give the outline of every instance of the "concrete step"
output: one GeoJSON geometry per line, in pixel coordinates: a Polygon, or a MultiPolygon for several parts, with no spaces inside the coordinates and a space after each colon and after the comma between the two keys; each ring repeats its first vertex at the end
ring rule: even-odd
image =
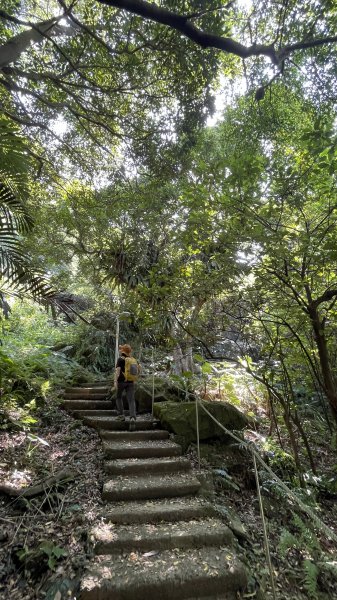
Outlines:
{"type": "Polygon", "coordinates": [[[153,550],[165,550],[169,549],[210,546],[233,545],[233,533],[220,519],[211,518],[197,521],[179,521],[174,523],[168,522],[155,524],[151,523],[145,524],[119,525],[111,523],[101,523],[92,530],[91,534],[94,545],[95,554],[100,555],[134,551],[146,552],[153,550]]]}
{"type": "Polygon", "coordinates": [[[87,399],[94,400],[99,400],[103,399],[107,397],[107,392],[97,392],[93,391],[89,394],[90,393],[76,392],[66,393],[66,392],[62,394],[62,398],[66,400],[83,400],[87,399]]]}
{"type": "MultiPolygon", "coordinates": [[[[125,431],[129,429],[129,420],[128,416],[124,422],[112,417],[99,417],[94,416],[92,417],[88,415],[84,417],[85,423],[96,429],[108,431],[118,431],[125,430],[125,431]]],[[[158,426],[158,420],[151,419],[150,415],[146,419],[146,415],[138,417],[135,424],[136,431],[143,430],[153,430],[153,428],[158,426]]]]}
{"type": "Polygon", "coordinates": [[[102,429],[98,432],[103,440],[123,441],[122,440],[128,441],[151,440],[164,440],[169,438],[169,432],[165,430],[156,429],[144,430],[136,430],[132,432],[128,431],[112,431],[102,429]]]}
{"type": "Polygon", "coordinates": [[[105,379],[101,380],[98,380],[89,384],[88,383],[80,384],[76,387],[78,387],[82,389],[83,387],[86,388],[107,387],[111,388],[113,384],[114,380],[113,376],[110,378],[105,379]]]}
{"type": "Polygon", "coordinates": [[[93,561],[89,571],[82,580],[80,594],[81,600],[150,600],[160,598],[160,600],[188,600],[220,596],[222,600],[233,600],[235,592],[246,587],[247,578],[244,566],[237,558],[230,549],[225,547],[217,548],[208,547],[199,549],[175,550],[166,550],[151,554],[132,553],[127,556],[121,555],[102,560],[99,556],[93,561]]]}
{"type": "Polygon", "coordinates": [[[165,456],[177,456],[181,455],[182,451],[181,447],[177,444],[169,440],[146,440],[132,441],[119,440],[110,441],[103,441],[103,450],[106,457],[115,458],[147,458],[165,456]]]}
{"type": "Polygon", "coordinates": [[[161,457],[159,458],[152,458],[140,459],[141,458],[118,459],[111,461],[106,461],[104,465],[105,471],[110,474],[123,474],[127,475],[132,474],[157,473],[162,473],[183,471],[187,471],[191,469],[191,464],[189,460],[183,457],[161,457]]]}
{"type": "Polygon", "coordinates": [[[213,596],[209,596],[205,597],[205,596],[200,597],[196,597],[185,599],[188,600],[238,600],[238,598],[241,598],[241,594],[239,597],[237,592],[230,592],[219,595],[213,596]]]}
{"type": "Polygon", "coordinates": [[[96,400],[76,399],[71,400],[64,400],[62,403],[62,407],[66,410],[70,411],[75,410],[87,410],[108,409],[112,407],[112,402],[105,400],[96,400]]]}
{"type": "Polygon", "coordinates": [[[102,499],[106,501],[114,501],[147,499],[182,496],[196,494],[200,487],[200,483],[191,473],[175,473],[173,474],[168,474],[141,476],[134,475],[126,476],[120,475],[106,482],[103,487],[102,499]]]}
{"type": "Polygon", "coordinates": [[[81,387],[66,387],[64,393],[70,394],[74,394],[89,395],[99,393],[107,394],[108,393],[110,388],[107,386],[94,386],[96,387],[89,386],[85,386],[81,387]]]}
{"type": "Polygon", "coordinates": [[[74,417],[81,418],[88,416],[90,417],[94,416],[103,417],[116,417],[118,413],[117,414],[117,410],[94,410],[96,409],[89,410],[83,409],[85,410],[78,410],[76,409],[71,411],[71,412],[74,417]]]}
{"type": "Polygon", "coordinates": [[[176,497],[142,501],[134,502],[119,502],[109,503],[103,515],[105,520],[116,524],[128,524],[155,523],[167,521],[171,522],[180,521],[186,521],[190,519],[198,519],[218,516],[217,512],[211,504],[201,497],[182,496],[184,497],[176,497]]]}

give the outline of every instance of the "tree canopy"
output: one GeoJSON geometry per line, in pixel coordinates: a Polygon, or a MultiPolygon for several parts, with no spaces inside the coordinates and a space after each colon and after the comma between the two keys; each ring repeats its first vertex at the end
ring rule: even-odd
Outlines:
{"type": "MultiPolygon", "coordinates": [[[[41,485],[43,501],[31,502],[15,488],[16,502],[4,521],[5,574],[10,598],[22,593],[56,598],[67,593],[66,582],[76,587],[89,553],[86,533],[98,517],[102,523],[101,500],[93,496],[92,473],[97,471],[97,436],[90,437],[88,428],[59,415],[60,389],[85,384],[93,383],[92,398],[114,399],[110,388],[119,342],[131,344],[143,370],[138,389],[143,408],[153,408],[154,386],[160,400],[169,398],[190,428],[198,412],[194,400],[231,403],[247,414],[247,439],[264,454],[252,479],[251,444],[242,464],[242,443],[223,454],[223,437],[213,445],[215,463],[206,462],[226,502],[226,517],[234,524],[227,504],[239,506],[255,543],[246,544],[247,534],[235,524],[247,562],[256,561],[258,576],[250,581],[246,596],[265,595],[265,559],[260,557],[261,529],[253,498],[260,477],[262,505],[272,514],[268,529],[282,597],[316,600],[331,597],[337,585],[332,523],[336,494],[337,360],[337,69],[337,5],[335,0],[57,0],[1,0],[0,19],[0,425],[15,487],[24,474],[31,480],[69,459],[89,478],[66,497],[59,487],[52,493],[41,485]],[[297,503],[311,519],[301,520],[295,512],[293,491],[287,491],[292,501],[282,506],[283,481],[298,494],[297,503]],[[40,540],[46,531],[71,551],[65,564],[67,550],[40,540]],[[53,571],[50,588],[42,565],[53,571]],[[80,504],[84,488],[88,491],[87,505],[80,504]]],[[[153,551],[124,557],[136,565],[153,551]]],[[[87,415],[87,394],[82,408],[75,416],[87,415]]]]}
{"type": "MultiPolygon", "coordinates": [[[[93,295],[103,310],[115,310],[122,304],[131,310],[136,331],[151,330],[166,344],[196,345],[211,357],[217,344],[227,337],[241,357],[268,347],[269,360],[279,360],[284,343],[290,344],[305,363],[311,384],[327,396],[333,413],[337,411],[335,374],[333,365],[336,285],[335,276],[335,190],[336,152],[335,107],[337,10],[333,1],[267,2],[261,0],[207,3],[177,0],[149,3],[141,0],[73,2],[19,3],[7,0],[0,11],[0,99],[5,137],[2,174],[2,278],[16,284],[19,255],[23,278],[39,273],[53,288],[93,295]],[[224,106],[215,123],[210,120],[220,99],[224,106]]],[[[263,373],[256,374],[270,385],[267,360],[263,373]]]]}
{"type": "Polygon", "coordinates": [[[261,99],[277,77],[295,86],[304,81],[307,93],[315,99],[333,102],[335,98],[336,20],[336,4],[330,0],[318,3],[314,1],[269,3],[264,1],[211,3],[205,8],[200,0],[151,3],[140,0],[115,2],[91,1],[67,3],[62,0],[39,4],[27,2],[23,7],[15,1],[7,0],[0,11],[0,100],[2,113],[19,125],[34,142],[30,150],[39,161],[49,161],[61,169],[65,169],[64,155],[90,173],[90,160],[83,150],[90,147],[90,157],[100,164],[132,156],[132,162],[149,153],[150,139],[158,152],[172,145],[178,136],[189,136],[212,110],[215,92],[220,78],[246,77],[250,89],[261,99]]]}

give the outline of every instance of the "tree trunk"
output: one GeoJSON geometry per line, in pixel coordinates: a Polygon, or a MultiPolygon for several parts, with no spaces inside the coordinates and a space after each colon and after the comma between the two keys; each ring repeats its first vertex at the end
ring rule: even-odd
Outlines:
{"type": "Polygon", "coordinates": [[[76,32],[76,28],[72,25],[66,27],[59,25],[60,17],[56,17],[46,21],[39,22],[33,27],[14,36],[2,45],[0,47],[0,69],[14,63],[18,60],[23,52],[27,51],[31,43],[40,43],[44,38],[60,35],[74,35],[76,32]]]}
{"type": "Polygon", "coordinates": [[[286,426],[289,436],[290,443],[299,479],[300,485],[302,487],[304,487],[304,482],[303,477],[302,468],[299,456],[298,446],[292,425],[289,415],[287,406],[283,415],[284,422],[286,426]]]}
{"type": "Polygon", "coordinates": [[[206,300],[205,298],[198,298],[195,302],[195,304],[187,323],[186,327],[180,323],[178,324],[184,333],[182,337],[178,338],[178,332],[176,332],[176,339],[181,339],[182,344],[178,343],[177,344],[173,351],[174,360],[173,373],[179,375],[181,375],[184,370],[193,373],[200,373],[198,366],[194,363],[193,354],[193,342],[194,338],[189,328],[192,326],[206,300]]]}
{"type": "Polygon", "coordinates": [[[181,348],[179,344],[178,344],[174,347],[173,352],[173,356],[174,360],[172,368],[172,371],[174,375],[181,375],[184,370],[184,366],[183,353],[181,348]]]}
{"type": "Polygon", "coordinates": [[[308,438],[297,413],[296,411],[294,415],[291,413],[290,417],[291,417],[299,432],[301,436],[306,449],[311,468],[314,475],[317,475],[317,471],[316,466],[312,452],[310,446],[308,438]]]}
{"type": "Polygon", "coordinates": [[[318,352],[323,381],[324,389],[326,395],[334,418],[337,424],[337,388],[335,379],[332,372],[329,356],[329,353],[324,329],[324,325],[321,321],[317,307],[315,305],[311,304],[308,309],[309,315],[313,326],[314,336],[318,352]]]}
{"type": "Polygon", "coordinates": [[[174,363],[172,371],[177,375],[181,375],[182,373],[187,371],[192,373],[196,372],[195,365],[193,359],[193,350],[192,345],[188,345],[184,351],[178,343],[174,348],[173,353],[174,359],[174,363]]]}

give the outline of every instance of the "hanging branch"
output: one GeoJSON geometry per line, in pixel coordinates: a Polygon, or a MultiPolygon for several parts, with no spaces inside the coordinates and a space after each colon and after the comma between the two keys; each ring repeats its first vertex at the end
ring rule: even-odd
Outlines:
{"type": "Polygon", "coordinates": [[[286,58],[297,50],[301,50],[336,43],[337,41],[337,36],[327,36],[327,37],[303,41],[293,44],[285,45],[276,50],[274,42],[270,44],[253,44],[247,47],[231,38],[213,34],[200,29],[190,22],[190,15],[181,15],[143,0],[97,0],[98,3],[107,5],[111,7],[122,9],[126,11],[167,26],[179,32],[184,36],[203,48],[215,48],[227,53],[232,54],[244,59],[255,56],[265,56],[269,58],[274,65],[280,67],[286,58]]]}

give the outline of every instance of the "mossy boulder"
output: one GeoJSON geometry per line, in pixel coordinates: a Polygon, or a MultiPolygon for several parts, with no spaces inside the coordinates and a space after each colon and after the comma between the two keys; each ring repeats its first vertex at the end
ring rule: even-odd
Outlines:
{"type": "MultiPolygon", "coordinates": [[[[152,405],[152,393],[153,385],[152,376],[147,377],[141,377],[137,382],[135,395],[139,413],[140,412],[151,411],[152,405]]],[[[167,379],[163,379],[162,377],[154,377],[154,403],[169,402],[167,401],[176,402],[179,398],[179,391],[174,384],[167,379]]]]}
{"type": "MultiPolygon", "coordinates": [[[[154,416],[160,420],[163,427],[164,427],[174,434],[185,437],[186,443],[196,442],[197,438],[196,425],[196,411],[194,402],[162,402],[154,405],[154,416]]],[[[202,402],[206,409],[223,425],[230,430],[241,430],[248,425],[248,420],[244,414],[240,412],[237,408],[229,403],[223,402],[202,402]]],[[[200,440],[213,439],[220,439],[226,441],[230,441],[229,437],[199,406],[199,434],[200,440]]]]}

